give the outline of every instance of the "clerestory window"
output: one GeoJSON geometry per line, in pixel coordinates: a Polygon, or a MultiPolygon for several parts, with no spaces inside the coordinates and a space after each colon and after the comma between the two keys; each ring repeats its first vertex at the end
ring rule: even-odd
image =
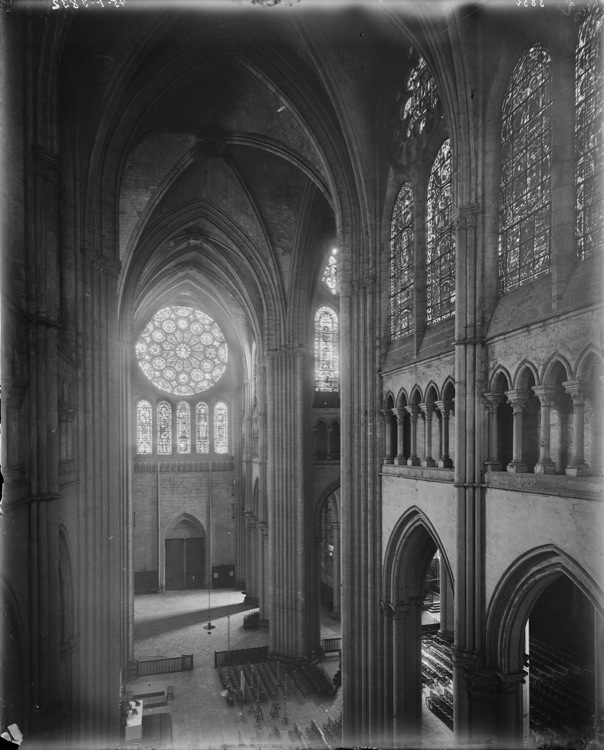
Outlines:
{"type": "Polygon", "coordinates": [[[499,271],[500,293],[505,294],[550,272],[551,138],[551,86],[550,55],[542,45],[534,45],[524,53],[513,71],[502,106],[500,203],[499,212],[499,271]]]}
{"type": "Polygon", "coordinates": [[[315,391],[334,392],[339,391],[339,336],[338,317],[334,310],[326,306],[322,306],[317,310],[314,320],[315,377],[315,391]]]}
{"type": "Polygon", "coordinates": [[[601,249],[604,218],[604,200],[602,193],[604,150],[604,141],[602,115],[604,77],[602,71],[601,49],[604,14],[601,7],[597,4],[580,26],[575,61],[575,94],[576,204],[577,259],[583,260],[601,249]]]}
{"type": "Polygon", "coordinates": [[[426,218],[427,248],[426,278],[427,304],[426,312],[428,325],[440,322],[453,316],[455,311],[455,241],[452,220],[452,180],[450,139],[446,139],[442,144],[433,163],[428,181],[426,218]]]}
{"type": "Polygon", "coordinates": [[[414,311],[413,298],[414,276],[414,230],[413,193],[410,183],[406,182],[401,188],[395,203],[391,221],[390,244],[390,293],[391,335],[392,339],[396,339],[414,331],[414,311]]]}

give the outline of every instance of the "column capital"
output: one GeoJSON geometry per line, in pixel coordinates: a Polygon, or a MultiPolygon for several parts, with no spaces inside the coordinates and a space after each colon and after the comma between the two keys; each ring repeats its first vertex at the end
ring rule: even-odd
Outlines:
{"type": "Polygon", "coordinates": [[[438,400],[434,402],[435,407],[442,413],[447,415],[454,410],[454,401],[450,399],[446,400],[438,400]]]}
{"type": "Polygon", "coordinates": [[[528,401],[530,397],[531,393],[528,389],[513,389],[515,390],[506,391],[505,394],[508,398],[508,400],[512,406],[524,407],[528,401]]]}
{"type": "Polygon", "coordinates": [[[565,391],[572,397],[573,405],[583,405],[586,397],[589,395],[592,385],[590,381],[578,380],[573,381],[566,381],[562,383],[565,391]]]}
{"type": "Polygon", "coordinates": [[[528,676],[526,671],[522,671],[521,673],[509,674],[498,673],[498,676],[501,681],[503,691],[508,694],[516,692],[520,685],[525,684],[525,678],[528,676]]]}
{"type": "Polygon", "coordinates": [[[556,385],[537,385],[532,387],[532,390],[539,399],[542,405],[548,406],[558,398],[561,393],[561,388],[556,385]]]}
{"type": "Polygon", "coordinates": [[[390,413],[394,412],[394,409],[384,409],[379,412],[385,424],[388,424],[390,420],[390,413]]]}
{"type": "Polygon", "coordinates": [[[505,399],[505,394],[501,392],[491,392],[483,394],[483,405],[490,409],[496,409],[499,404],[505,399]]]}
{"type": "Polygon", "coordinates": [[[409,414],[412,421],[416,421],[421,408],[416,404],[405,405],[405,409],[409,414]]]}
{"type": "Polygon", "coordinates": [[[436,409],[436,406],[434,402],[426,402],[419,404],[421,411],[427,416],[425,417],[431,418],[433,414],[436,409]]]}
{"type": "Polygon", "coordinates": [[[464,671],[464,676],[467,682],[468,691],[476,697],[485,701],[492,702],[496,701],[500,683],[498,674],[491,670],[476,668],[470,668],[466,667],[464,671]]]}
{"type": "Polygon", "coordinates": [[[453,212],[451,217],[452,223],[455,229],[466,229],[476,226],[479,213],[479,207],[473,203],[469,205],[460,207],[453,212]]]}
{"type": "Polygon", "coordinates": [[[391,409],[391,411],[396,418],[398,423],[402,423],[403,420],[407,413],[407,412],[405,407],[396,407],[391,409]]]}

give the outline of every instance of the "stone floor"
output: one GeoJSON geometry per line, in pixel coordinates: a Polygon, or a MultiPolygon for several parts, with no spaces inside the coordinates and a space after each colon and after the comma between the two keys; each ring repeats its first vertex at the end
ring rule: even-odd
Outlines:
{"type": "MultiPolygon", "coordinates": [[[[298,699],[290,694],[285,705],[280,704],[279,717],[270,718],[270,704],[262,703],[263,720],[259,730],[256,725],[254,708],[229,707],[221,695],[222,687],[218,672],[214,667],[214,653],[218,651],[268,645],[267,629],[243,630],[243,617],[253,608],[243,603],[244,596],[239,591],[223,590],[195,590],[136,596],[135,601],[135,658],[141,660],[194,654],[194,671],[169,673],[152,678],[142,677],[128,685],[128,689],[150,679],[158,679],[174,688],[174,699],[164,707],[145,710],[145,715],[155,712],[170,712],[172,721],[172,745],[155,741],[125,743],[125,747],[139,747],[145,750],[202,750],[230,748],[300,748],[309,746],[306,736],[294,742],[289,733],[296,724],[304,736],[313,719],[320,728],[330,720],[337,721],[341,714],[341,691],[330,697],[298,699]],[[214,629],[206,630],[209,610],[214,629]]],[[[453,733],[425,708],[423,716],[423,747],[449,748],[453,746],[453,733]]],[[[340,624],[324,612],[321,625],[321,638],[340,636],[340,624]]],[[[335,654],[322,659],[320,666],[331,676],[337,672],[340,658],[335,654]]],[[[332,742],[331,747],[338,747],[340,743],[332,742]]]]}

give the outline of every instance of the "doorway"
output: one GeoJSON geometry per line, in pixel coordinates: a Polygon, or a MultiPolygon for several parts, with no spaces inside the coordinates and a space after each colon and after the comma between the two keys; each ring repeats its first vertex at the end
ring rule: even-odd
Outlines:
{"type": "Polygon", "coordinates": [[[203,529],[187,519],[182,519],[168,530],[165,540],[165,590],[198,589],[204,587],[205,575],[205,537],[203,529]]]}

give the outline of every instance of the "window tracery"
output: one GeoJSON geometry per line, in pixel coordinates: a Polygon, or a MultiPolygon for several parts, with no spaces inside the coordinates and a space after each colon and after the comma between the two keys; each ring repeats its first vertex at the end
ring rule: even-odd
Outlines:
{"type": "Polygon", "coordinates": [[[214,449],[216,453],[228,453],[228,406],[223,402],[218,402],[214,408],[214,449]]]}
{"type": "Polygon", "coordinates": [[[432,166],[428,183],[426,220],[427,234],[427,324],[437,323],[453,316],[455,308],[455,242],[451,218],[452,202],[451,146],[449,138],[442,144],[432,166]]]}
{"type": "Polygon", "coordinates": [[[544,47],[536,45],[529,48],[520,59],[512,74],[502,106],[501,153],[499,264],[500,293],[504,294],[550,271],[551,90],[550,55],[544,47]]]}
{"type": "Polygon", "coordinates": [[[339,392],[339,332],[337,315],[332,309],[326,306],[322,306],[317,311],[314,319],[315,347],[315,391],[339,392]]]}
{"type": "Polygon", "coordinates": [[[177,404],[176,411],[176,428],[177,450],[178,454],[186,454],[191,452],[191,412],[189,403],[185,401],[181,401],[177,404]]]}
{"type": "Polygon", "coordinates": [[[414,135],[420,135],[433,129],[433,125],[437,122],[441,114],[441,109],[436,82],[429,69],[424,58],[420,57],[417,63],[410,72],[407,82],[408,97],[404,104],[402,117],[405,136],[409,138],[414,135]]]}
{"type": "Polygon", "coordinates": [[[136,354],[140,367],[152,383],[161,390],[178,395],[188,396],[205,391],[217,382],[223,375],[228,358],[228,348],[220,327],[206,314],[192,307],[172,306],[158,311],[144,329],[136,344],[136,354]]]}
{"type": "Polygon", "coordinates": [[[391,306],[391,339],[396,339],[413,331],[414,325],[413,287],[414,283],[414,230],[413,193],[410,183],[406,182],[401,188],[395,203],[391,223],[390,247],[391,251],[390,263],[391,289],[390,298],[391,306]]]}
{"type": "Polygon", "coordinates": [[[170,454],[172,451],[172,408],[169,402],[165,401],[161,401],[157,406],[157,454],[170,454]]]}
{"type": "Polygon", "coordinates": [[[328,288],[331,294],[337,294],[338,290],[338,268],[337,255],[338,251],[337,248],[333,248],[330,254],[322,275],[322,281],[328,288]]]}
{"type": "Polygon", "coordinates": [[[137,454],[152,454],[152,407],[149,401],[145,400],[140,400],[137,405],[136,415],[137,435],[137,454]]]}
{"type": "Polygon", "coordinates": [[[580,261],[590,256],[601,247],[601,230],[604,220],[604,201],[601,191],[603,173],[604,145],[602,114],[604,77],[602,73],[600,49],[604,16],[600,5],[593,8],[580,27],[575,60],[575,99],[576,109],[575,128],[576,170],[576,214],[577,256],[580,261]]]}

